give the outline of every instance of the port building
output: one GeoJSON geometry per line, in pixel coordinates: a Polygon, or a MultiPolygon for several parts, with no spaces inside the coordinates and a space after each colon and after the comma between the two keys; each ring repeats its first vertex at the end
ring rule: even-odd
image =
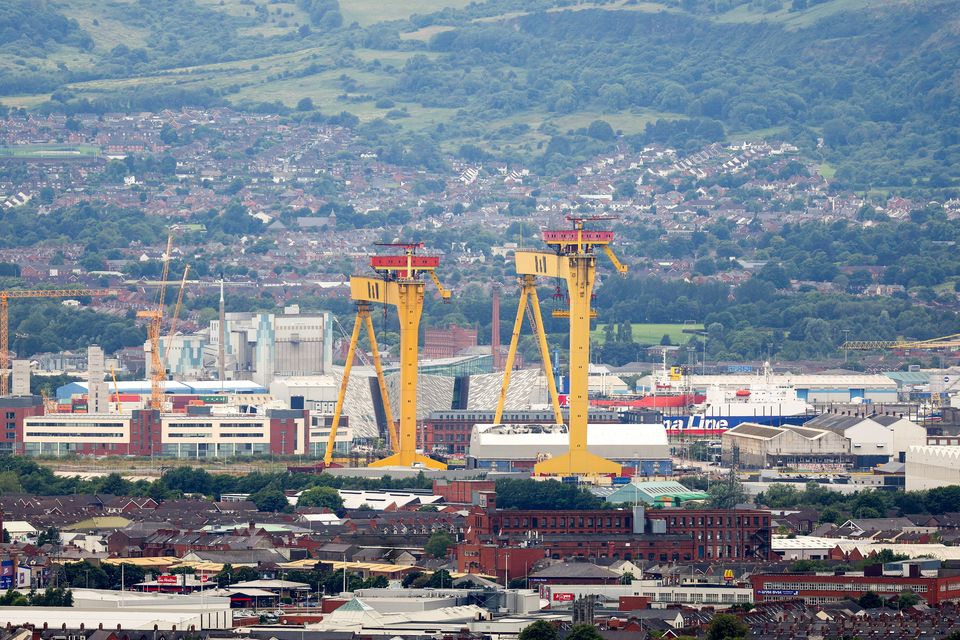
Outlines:
{"type": "Polygon", "coordinates": [[[724,465],[746,468],[794,467],[814,465],[846,466],[849,462],[846,442],[842,436],[827,430],[788,425],[780,426],[769,426],[750,423],[743,423],[728,430],[721,435],[721,459],[724,465]]]}
{"type": "Polygon", "coordinates": [[[907,491],[924,490],[947,486],[960,485],[960,446],[912,446],[906,454],[905,471],[905,487],[907,491]]]}
{"type": "Polygon", "coordinates": [[[901,461],[911,447],[926,444],[926,429],[900,415],[854,415],[846,413],[825,413],[799,426],[769,426],[750,423],[743,423],[721,434],[721,459],[724,464],[746,468],[813,467],[868,469],[889,462],[901,461]]]}

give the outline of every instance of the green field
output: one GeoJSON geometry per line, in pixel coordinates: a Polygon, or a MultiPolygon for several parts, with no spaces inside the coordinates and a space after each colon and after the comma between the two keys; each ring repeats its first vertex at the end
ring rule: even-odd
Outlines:
{"type": "Polygon", "coordinates": [[[832,180],[836,173],[836,168],[828,163],[820,163],[818,171],[822,177],[828,180],[832,180]]]}
{"type": "Polygon", "coordinates": [[[101,148],[94,146],[86,145],[31,144],[33,145],[23,145],[0,147],[0,157],[30,159],[39,159],[81,157],[98,157],[101,153],[101,148]]]}
{"type": "Polygon", "coordinates": [[[769,12],[759,8],[748,5],[742,5],[718,16],[716,20],[723,23],[739,23],[776,22],[784,25],[791,29],[798,29],[810,26],[819,20],[841,12],[865,9],[891,3],[898,0],[830,0],[823,3],[814,5],[802,11],[797,12],[789,10],[790,2],[784,3],[784,8],[777,11],[769,12]]]}
{"type": "MultiPolygon", "coordinates": [[[[692,338],[694,334],[684,333],[682,329],[695,330],[701,330],[705,327],[701,324],[667,324],[645,323],[633,323],[632,328],[632,337],[634,342],[642,344],[659,344],[664,335],[669,335],[673,345],[685,344],[692,338]]],[[[591,332],[591,340],[603,342],[605,325],[601,324],[591,332]]]]}

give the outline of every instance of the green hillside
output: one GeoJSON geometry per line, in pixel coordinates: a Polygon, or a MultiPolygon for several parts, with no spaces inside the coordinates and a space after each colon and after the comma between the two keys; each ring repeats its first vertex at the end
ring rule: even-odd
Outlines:
{"type": "Polygon", "coordinates": [[[606,120],[636,149],[656,141],[687,149],[717,139],[773,135],[787,139],[834,171],[841,186],[863,189],[945,189],[960,185],[960,101],[953,82],[960,52],[956,6],[951,0],[918,3],[899,0],[694,0],[655,2],[620,0],[577,3],[572,0],[416,0],[392,4],[369,0],[159,0],[151,2],[128,0],[10,0],[0,5],[0,105],[48,110],[93,112],[230,104],[242,108],[289,113],[353,114],[363,122],[379,121],[363,133],[377,142],[416,139],[473,160],[491,157],[523,161],[539,172],[558,174],[614,142],[586,134],[591,121],[606,120]]]}

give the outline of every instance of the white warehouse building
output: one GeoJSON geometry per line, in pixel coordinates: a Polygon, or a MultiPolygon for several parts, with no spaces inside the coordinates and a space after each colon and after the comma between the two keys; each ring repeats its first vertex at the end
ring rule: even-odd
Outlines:
{"type": "MultiPolygon", "coordinates": [[[[564,454],[569,449],[569,434],[567,425],[547,424],[477,424],[472,429],[467,463],[470,467],[506,471],[530,469],[535,462],[564,454]]],[[[637,475],[665,475],[671,473],[670,449],[665,429],[662,424],[610,424],[599,423],[587,425],[587,447],[590,452],[602,457],[637,469],[637,475]]]]}
{"type": "Polygon", "coordinates": [[[923,490],[952,485],[960,485],[960,447],[954,446],[912,446],[907,450],[905,468],[905,487],[907,491],[923,490]]]}

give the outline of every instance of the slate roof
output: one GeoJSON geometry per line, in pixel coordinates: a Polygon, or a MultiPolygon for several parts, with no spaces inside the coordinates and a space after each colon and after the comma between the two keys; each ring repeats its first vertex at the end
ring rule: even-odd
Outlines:
{"type": "Polygon", "coordinates": [[[602,579],[619,580],[620,575],[615,572],[591,563],[584,562],[564,563],[553,564],[530,575],[530,579],[541,578],[559,578],[602,579]]]}

